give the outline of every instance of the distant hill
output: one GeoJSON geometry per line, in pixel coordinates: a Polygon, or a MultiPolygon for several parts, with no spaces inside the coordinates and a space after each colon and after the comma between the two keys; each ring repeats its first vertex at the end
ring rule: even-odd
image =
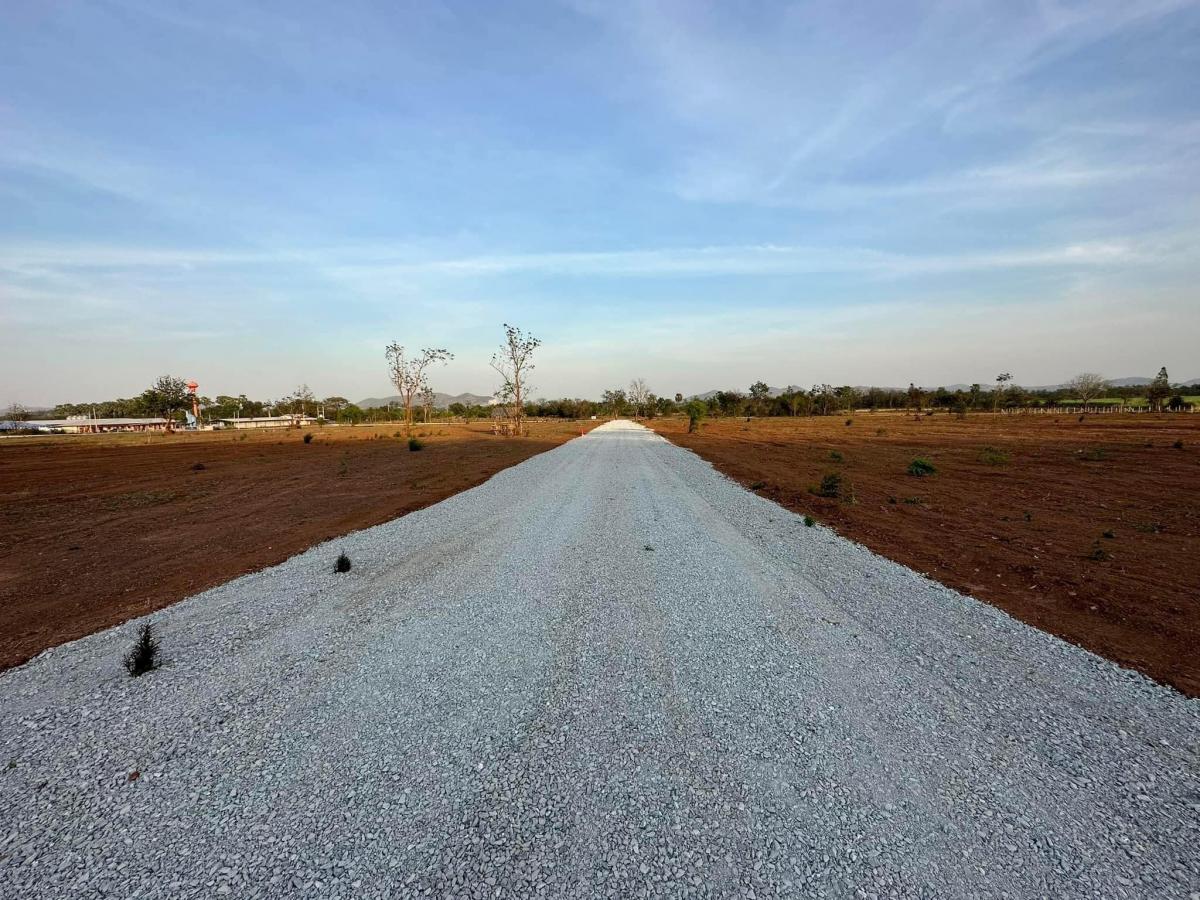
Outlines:
{"type": "MultiPolygon", "coordinates": [[[[456,395],[450,395],[438,392],[434,396],[434,407],[440,409],[444,409],[455,403],[461,403],[467,406],[484,405],[491,405],[495,399],[490,395],[478,395],[467,393],[456,395]]],[[[387,406],[391,403],[403,407],[403,400],[398,394],[389,397],[377,398],[367,398],[357,403],[360,408],[367,409],[387,406]]]]}

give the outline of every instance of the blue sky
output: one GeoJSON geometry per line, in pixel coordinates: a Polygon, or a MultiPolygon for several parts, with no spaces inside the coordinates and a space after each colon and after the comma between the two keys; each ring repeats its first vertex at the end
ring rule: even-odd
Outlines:
{"type": "Polygon", "coordinates": [[[990,379],[1008,370],[1024,385],[1061,381],[1078,371],[1199,377],[1200,301],[1200,4],[1183,0],[877,3],[312,3],[12,0],[0,6],[0,258],[0,403],[36,404],[134,394],[164,371],[198,380],[204,392],[280,396],[305,381],[319,393],[360,397],[387,393],[384,344],[448,346],[458,358],[434,380],[446,392],[493,390],[488,358],[508,321],[542,337],[537,394],[586,396],[642,376],[661,394],[768,383],[936,384],[990,379]]]}

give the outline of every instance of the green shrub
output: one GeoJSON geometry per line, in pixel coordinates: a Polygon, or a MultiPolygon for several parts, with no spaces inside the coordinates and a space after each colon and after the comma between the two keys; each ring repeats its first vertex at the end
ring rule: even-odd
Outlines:
{"type": "Polygon", "coordinates": [[[815,519],[810,515],[805,515],[803,519],[805,527],[813,527],[815,524],[815,519]]]}
{"type": "Polygon", "coordinates": [[[843,487],[842,482],[842,478],[839,474],[831,473],[824,476],[819,486],[814,491],[818,496],[836,499],[842,496],[843,487]]]}
{"type": "Polygon", "coordinates": [[[343,574],[348,573],[351,569],[351,560],[345,552],[341,552],[337,558],[334,569],[335,573],[343,574]]]}
{"type": "Polygon", "coordinates": [[[1106,561],[1112,559],[1111,555],[1103,547],[1098,538],[1094,543],[1090,551],[1087,556],[1088,559],[1095,561],[1106,561]]]}
{"type": "Polygon", "coordinates": [[[996,466],[1006,465],[1010,460],[1009,454],[1005,451],[989,446],[981,450],[978,457],[979,461],[987,465],[996,466]]]}
{"type": "Polygon", "coordinates": [[[910,505],[922,505],[924,501],[922,497],[918,496],[912,496],[904,498],[903,503],[910,505]]]}
{"type": "Polygon", "coordinates": [[[410,452],[421,451],[424,447],[424,443],[416,437],[413,436],[408,438],[408,448],[410,452]]]}
{"type": "Polygon", "coordinates": [[[766,482],[760,480],[754,482],[750,484],[750,490],[755,491],[762,489],[766,487],[766,482]]]}
{"type": "Polygon", "coordinates": [[[915,477],[923,477],[929,475],[935,474],[937,470],[935,466],[926,458],[916,457],[909,465],[907,469],[908,474],[915,477]]]}
{"type": "Polygon", "coordinates": [[[829,458],[833,461],[838,462],[842,462],[844,458],[842,453],[836,450],[834,450],[829,452],[829,458]]]}

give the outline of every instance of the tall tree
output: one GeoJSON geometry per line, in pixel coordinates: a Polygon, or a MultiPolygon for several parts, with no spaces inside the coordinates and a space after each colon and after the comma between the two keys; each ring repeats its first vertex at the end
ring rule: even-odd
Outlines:
{"type": "Polygon", "coordinates": [[[760,380],[751,385],[749,389],[751,410],[754,415],[762,415],[766,410],[766,405],[770,395],[770,388],[766,383],[760,380]]]}
{"type": "Polygon", "coordinates": [[[154,416],[172,420],[176,412],[189,406],[190,400],[187,388],[187,383],[184,379],[162,374],[140,397],[144,410],[154,416]]]}
{"type": "Polygon", "coordinates": [[[1170,385],[1168,373],[1165,367],[1162,367],[1147,389],[1147,397],[1150,407],[1156,411],[1161,411],[1164,401],[1170,396],[1170,385]]]}
{"type": "Polygon", "coordinates": [[[435,393],[430,385],[426,382],[422,388],[420,397],[424,415],[424,421],[427,425],[430,420],[436,397],[435,393]]]}
{"type": "Polygon", "coordinates": [[[413,402],[418,393],[426,387],[427,383],[425,372],[432,365],[439,362],[444,364],[449,360],[454,359],[454,355],[444,348],[424,348],[412,357],[408,355],[404,346],[394,342],[386,346],[385,355],[388,362],[391,382],[396,388],[404,404],[406,432],[411,437],[413,421],[413,402]]]}
{"type": "Polygon", "coordinates": [[[1012,381],[1013,377],[1011,373],[1002,373],[996,376],[996,387],[993,393],[993,406],[994,412],[998,412],[999,407],[1005,393],[1007,384],[1012,381]]]}
{"type": "Polygon", "coordinates": [[[522,431],[525,397],[528,388],[527,379],[535,367],[532,362],[532,355],[541,344],[540,340],[512,325],[504,322],[505,339],[498,351],[492,356],[491,367],[500,374],[503,380],[499,395],[502,401],[508,404],[511,418],[515,420],[517,434],[522,431]]]}

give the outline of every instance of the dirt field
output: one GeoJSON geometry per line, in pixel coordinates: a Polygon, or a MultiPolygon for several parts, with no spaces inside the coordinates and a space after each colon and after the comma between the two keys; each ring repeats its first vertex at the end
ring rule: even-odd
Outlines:
{"type": "Polygon", "coordinates": [[[1200,483],[1200,415],[1096,415],[1079,422],[1076,416],[972,416],[965,420],[944,414],[928,417],[856,413],[848,427],[844,418],[706,420],[700,434],[688,435],[684,420],[657,420],[649,424],[670,439],[699,453],[727,475],[798,512],[806,513],[875,551],[1006,610],[1013,616],[1200,697],[1200,483]],[[808,489],[833,472],[843,477],[843,500],[818,497],[808,489]],[[936,474],[918,478],[905,473],[914,457],[925,457],[936,466],[936,474]]]}
{"type": "Polygon", "coordinates": [[[162,607],[244,573],[272,565],[322,541],[408,513],[484,481],[497,472],[566,441],[596,423],[532,423],[530,438],[492,437],[486,425],[425,427],[425,450],[411,453],[396,426],[310,429],[314,440],[306,445],[300,430],[152,435],[71,436],[0,439],[0,669],[16,665],[44,649],[162,607]]]}

